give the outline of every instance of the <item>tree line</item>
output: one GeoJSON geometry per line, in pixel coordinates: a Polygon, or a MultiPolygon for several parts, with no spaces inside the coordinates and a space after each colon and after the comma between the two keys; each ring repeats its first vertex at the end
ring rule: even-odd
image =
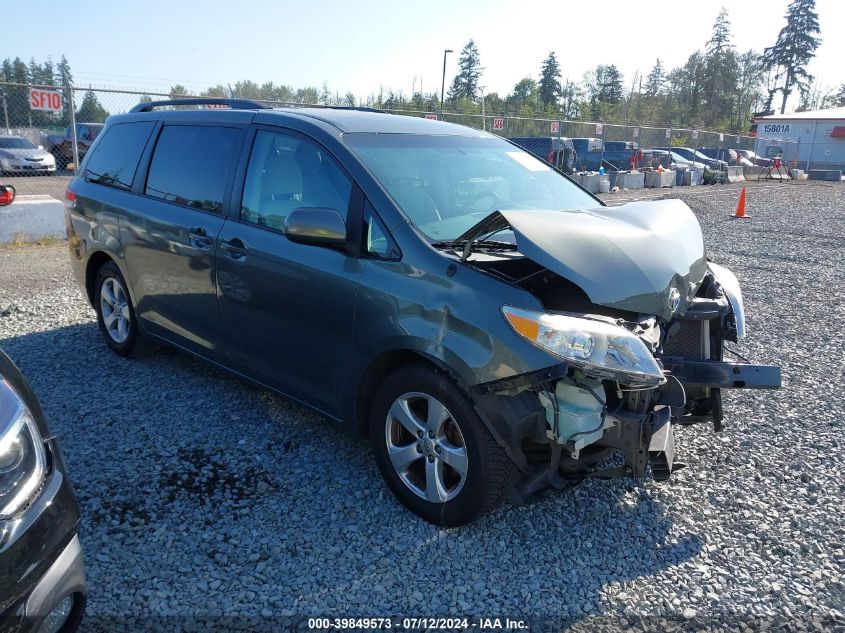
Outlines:
{"type": "MultiPolygon", "coordinates": [[[[10,128],[31,127],[68,126],[71,120],[71,107],[68,90],[62,90],[62,112],[58,114],[30,109],[27,85],[54,86],[58,88],[67,88],[73,84],[73,77],[68,59],[63,54],[57,65],[48,57],[44,63],[38,63],[34,58],[27,64],[18,57],[4,59],[0,65],[0,81],[19,85],[9,86],[0,86],[0,98],[2,102],[0,114],[0,125],[10,128]]],[[[104,122],[109,113],[99,102],[94,92],[90,90],[85,92],[81,100],[75,99],[75,117],[77,121],[92,122],[104,122]]]]}
{"type": "MultiPolygon", "coordinates": [[[[557,117],[568,120],[626,122],[676,127],[698,127],[736,132],[748,131],[753,117],[773,113],[778,104],[783,113],[789,98],[798,90],[800,111],[845,105],[845,83],[831,91],[824,91],[806,69],[821,41],[815,0],[793,0],[786,11],[785,23],[775,43],[760,53],[753,50],[741,51],[734,45],[728,11],[722,8],[715,20],[710,38],[702,48],[693,52],[681,66],[669,70],[659,57],[648,73],[626,78],[615,64],[599,64],[579,81],[562,80],[564,68],[554,51],[540,65],[538,75],[522,77],[508,94],[484,93],[481,82],[485,72],[477,45],[472,38],[460,52],[457,71],[445,96],[446,109],[453,112],[499,114],[530,117],[557,117]]],[[[291,85],[243,80],[231,85],[212,85],[196,96],[245,98],[279,103],[366,106],[384,109],[434,111],[441,107],[438,93],[415,92],[408,97],[401,92],[379,90],[362,99],[351,93],[332,92],[325,82],[321,87],[295,88],[291,85]]],[[[70,85],[73,81],[69,62],[63,55],[60,62],[26,63],[19,58],[5,59],[0,67],[0,80],[19,84],[70,85]]],[[[5,102],[10,127],[68,124],[71,109],[65,97],[62,115],[29,111],[26,87],[6,87],[5,102]]],[[[110,114],[100,103],[94,91],[88,90],[77,104],[76,118],[80,121],[101,122],[110,114]]],[[[169,90],[171,97],[189,96],[187,87],[177,84],[169,90]]],[[[144,95],[140,101],[149,101],[151,97],[144,95]]]]}

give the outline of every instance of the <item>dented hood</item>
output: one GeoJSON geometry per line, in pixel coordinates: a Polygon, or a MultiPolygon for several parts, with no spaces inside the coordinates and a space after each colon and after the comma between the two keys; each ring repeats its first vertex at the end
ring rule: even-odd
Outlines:
{"type": "Polygon", "coordinates": [[[595,304],[634,312],[652,314],[669,320],[676,311],[682,311],[694,295],[707,271],[706,256],[701,229],[695,216],[686,204],[678,200],[632,202],[623,206],[569,211],[504,210],[487,217],[473,229],[483,226],[484,234],[499,227],[513,230],[519,251],[532,260],[578,285],[595,304]]]}

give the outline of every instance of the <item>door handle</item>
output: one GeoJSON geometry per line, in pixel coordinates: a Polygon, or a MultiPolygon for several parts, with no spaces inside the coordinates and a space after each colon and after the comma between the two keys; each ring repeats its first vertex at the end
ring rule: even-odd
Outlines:
{"type": "Polygon", "coordinates": [[[189,236],[191,244],[198,249],[203,250],[208,250],[213,243],[213,238],[207,235],[207,230],[203,227],[197,227],[189,230],[189,236]]]}
{"type": "Polygon", "coordinates": [[[241,261],[245,258],[248,253],[248,250],[242,240],[238,238],[233,238],[230,240],[225,240],[221,242],[221,245],[231,259],[241,261]]]}

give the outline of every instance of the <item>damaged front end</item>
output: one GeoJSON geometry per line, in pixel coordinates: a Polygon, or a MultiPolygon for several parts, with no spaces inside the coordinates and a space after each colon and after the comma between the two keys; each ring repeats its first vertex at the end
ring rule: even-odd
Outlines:
{"type": "MultiPolygon", "coordinates": [[[[516,252],[475,257],[471,265],[528,290],[542,302],[543,312],[503,306],[502,315],[521,337],[562,360],[548,369],[477,385],[472,396],[482,417],[523,473],[510,495],[519,502],[586,477],[642,477],[650,466],[654,480],[665,480],[682,465],[675,460],[674,426],[708,422],[718,431],[723,427],[721,390],[728,388],[779,389],[780,368],[725,361],[726,341],[736,342],[745,335],[744,307],[738,282],[729,270],[707,261],[685,215],[669,219],[675,227],[683,226],[684,236],[658,227],[663,210],[639,213],[631,232],[640,238],[608,239],[607,232],[591,241],[603,246],[604,261],[592,262],[602,270],[596,273],[583,261],[567,256],[574,250],[586,253],[591,245],[582,242],[573,250],[561,234],[558,253],[549,250],[556,237],[546,228],[538,233],[520,214],[501,214],[515,235],[516,252]],[[601,469],[600,462],[617,452],[622,454],[622,465],[601,469]],[[612,289],[597,283],[616,273],[612,289]]],[[[591,218],[613,216],[614,224],[625,223],[625,210],[591,212],[591,218]]],[[[670,211],[694,217],[688,209],[675,206],[670,211]]]]}

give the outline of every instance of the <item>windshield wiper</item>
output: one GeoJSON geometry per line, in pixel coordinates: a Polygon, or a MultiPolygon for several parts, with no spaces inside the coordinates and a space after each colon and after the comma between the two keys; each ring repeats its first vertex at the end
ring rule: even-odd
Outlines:
{"type": "Polygon", "coordinates": [[[488,239],[477,239],[432,242],[433,248],[441,248],[454,250],[457,249],[462,249],[461,258],[464,262],[471,253],[474,247],[481,247],[485,250],[496,251],[513,251],[517,250],[517,245],[512,242],[488,239]]]}

